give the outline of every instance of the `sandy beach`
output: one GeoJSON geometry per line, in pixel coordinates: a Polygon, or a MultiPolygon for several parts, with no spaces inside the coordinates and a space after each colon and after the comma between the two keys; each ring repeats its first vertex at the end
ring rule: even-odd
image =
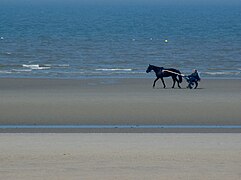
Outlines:
{"type": "MultiPolygon", "coordinates": [[[[175,179],[184,180],[188,179],[233,180],[240,179],[241,153],[240,129],[124,129],[23,129],[8,129],[0,128],[0,143],[0,179],[28,179],[125,179],[175,179]]],[[[183,89],[170,89],[171,82],[167,81],[168,88],[164,89],[159,81],[156,90],[152,88],[153,79],[95,79],[73,80],[33,79],[0,79],[0,125],[65,125],[69,124],[76,125],[106,125],[111,124],[128,125],[157,125],[161,124],[172,125],[241,125],[241,100],[240,91],[241,87],[240,80],[203,80],[197,90],[183,89]]],[[[185,81],[181,87],[186,86],[185,81]]]]}
{"type": "Polygon", "coordinates": [[[241,168],[241,135],[229,133],[223,134],[197,134],[193,133],[185,134],[167,134],[163,133],[151,134],[146,133],[118,134],[101,133],[97,134],[80,133],[60,134],[30,134],[27,133],[23,134],[1,134],[0,139],[0,147],[1,151],[0,158],[0,179],[11,180],[9,179],[27,180],[50,179],[57,180],[68,179],[72,180],[76,179],[101,179],[105,180],[118,179],[162,179],[171,180],[175,179],[182,180],[190,179],[201,180],[236,180],[241,179],[240,166],[241,168]]]}
{"type": "Polygon", "coordinates": [[[182,83],[182,89],[170,89],[172,81],[166,80],[167,88],[163,90],[161,82],[157,82],[157,87],[153,90],[152,85],[153,79],[95,79],[73,80],[35,79],[0,79],[0,125],[24,125],[22,124],[38,125],[61,124],[96,125],[111,124],[138,125],[149,124],[154,125],[158,124],[165,125],[241,125],[241,94],[240,96],[241,85],[240,80],[202,80],[198,89],[194,90],[186,89],[186,82],[182,83]]]}

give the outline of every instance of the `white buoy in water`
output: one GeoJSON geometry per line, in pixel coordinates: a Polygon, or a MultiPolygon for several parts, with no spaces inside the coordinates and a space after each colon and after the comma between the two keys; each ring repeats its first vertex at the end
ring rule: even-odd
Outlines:
{"type": "Polygon", "coordinates": [[[5,39],[3,38],[5,37],[0,37],[1,40],[5,39]]]}
{"type": "Polygon", "coordinates": [[[163,41],[166,43],[169,41],[167,40],[163,41]]]}

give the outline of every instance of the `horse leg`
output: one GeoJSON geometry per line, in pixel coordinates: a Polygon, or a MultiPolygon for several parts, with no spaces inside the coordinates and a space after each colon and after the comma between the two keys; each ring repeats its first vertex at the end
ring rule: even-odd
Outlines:
{"type": "Polygon", "coordinates": [[[175,76],[172,76],[173,81],[173,85],[172,88],[174,88],[176,81],[177,80],[175,76]]]}
{"type": "Polygon", "coordinates": [[[178,80],[176,76],[176,80],[179,88],[181,88],[179,80],[178,80]]]}
{"type": "Polygon", "coordinates": [[[161,78],[162,84],[163,82],[163,87],[166,88],[166,86],[163,78],[161,78]]]}
{"type": "Polygon", "coordinates": [[[154,80],[153,87],[154,89],[155,87],[156,81],[160,78],[158,77],[154,80]]]}

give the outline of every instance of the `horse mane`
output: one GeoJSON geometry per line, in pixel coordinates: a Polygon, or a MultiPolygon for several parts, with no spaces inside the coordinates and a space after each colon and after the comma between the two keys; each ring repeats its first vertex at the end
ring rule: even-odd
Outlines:
{"type": "Polygon", "coordinates": [[[163,68],[163,69],[165,68],[161,67],[149,64],[151,66],[157,68],[163,68]]]}
{"type": "Polygon", "coordinates": [[[150,64],[150,66],[154,67],[152,68],[161,69],[166,69],[163,67],[161,67],[153,65],[150,64]]]}

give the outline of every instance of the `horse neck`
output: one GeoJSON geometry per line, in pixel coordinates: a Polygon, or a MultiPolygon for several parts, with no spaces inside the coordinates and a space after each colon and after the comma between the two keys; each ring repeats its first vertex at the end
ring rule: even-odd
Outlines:
{"type": "Polygon", "coordinates": [[[155,73],[159,73],[160,71],[160,69],[163,69],[159,67],[153,66],[153,70],[155,73]]]}

